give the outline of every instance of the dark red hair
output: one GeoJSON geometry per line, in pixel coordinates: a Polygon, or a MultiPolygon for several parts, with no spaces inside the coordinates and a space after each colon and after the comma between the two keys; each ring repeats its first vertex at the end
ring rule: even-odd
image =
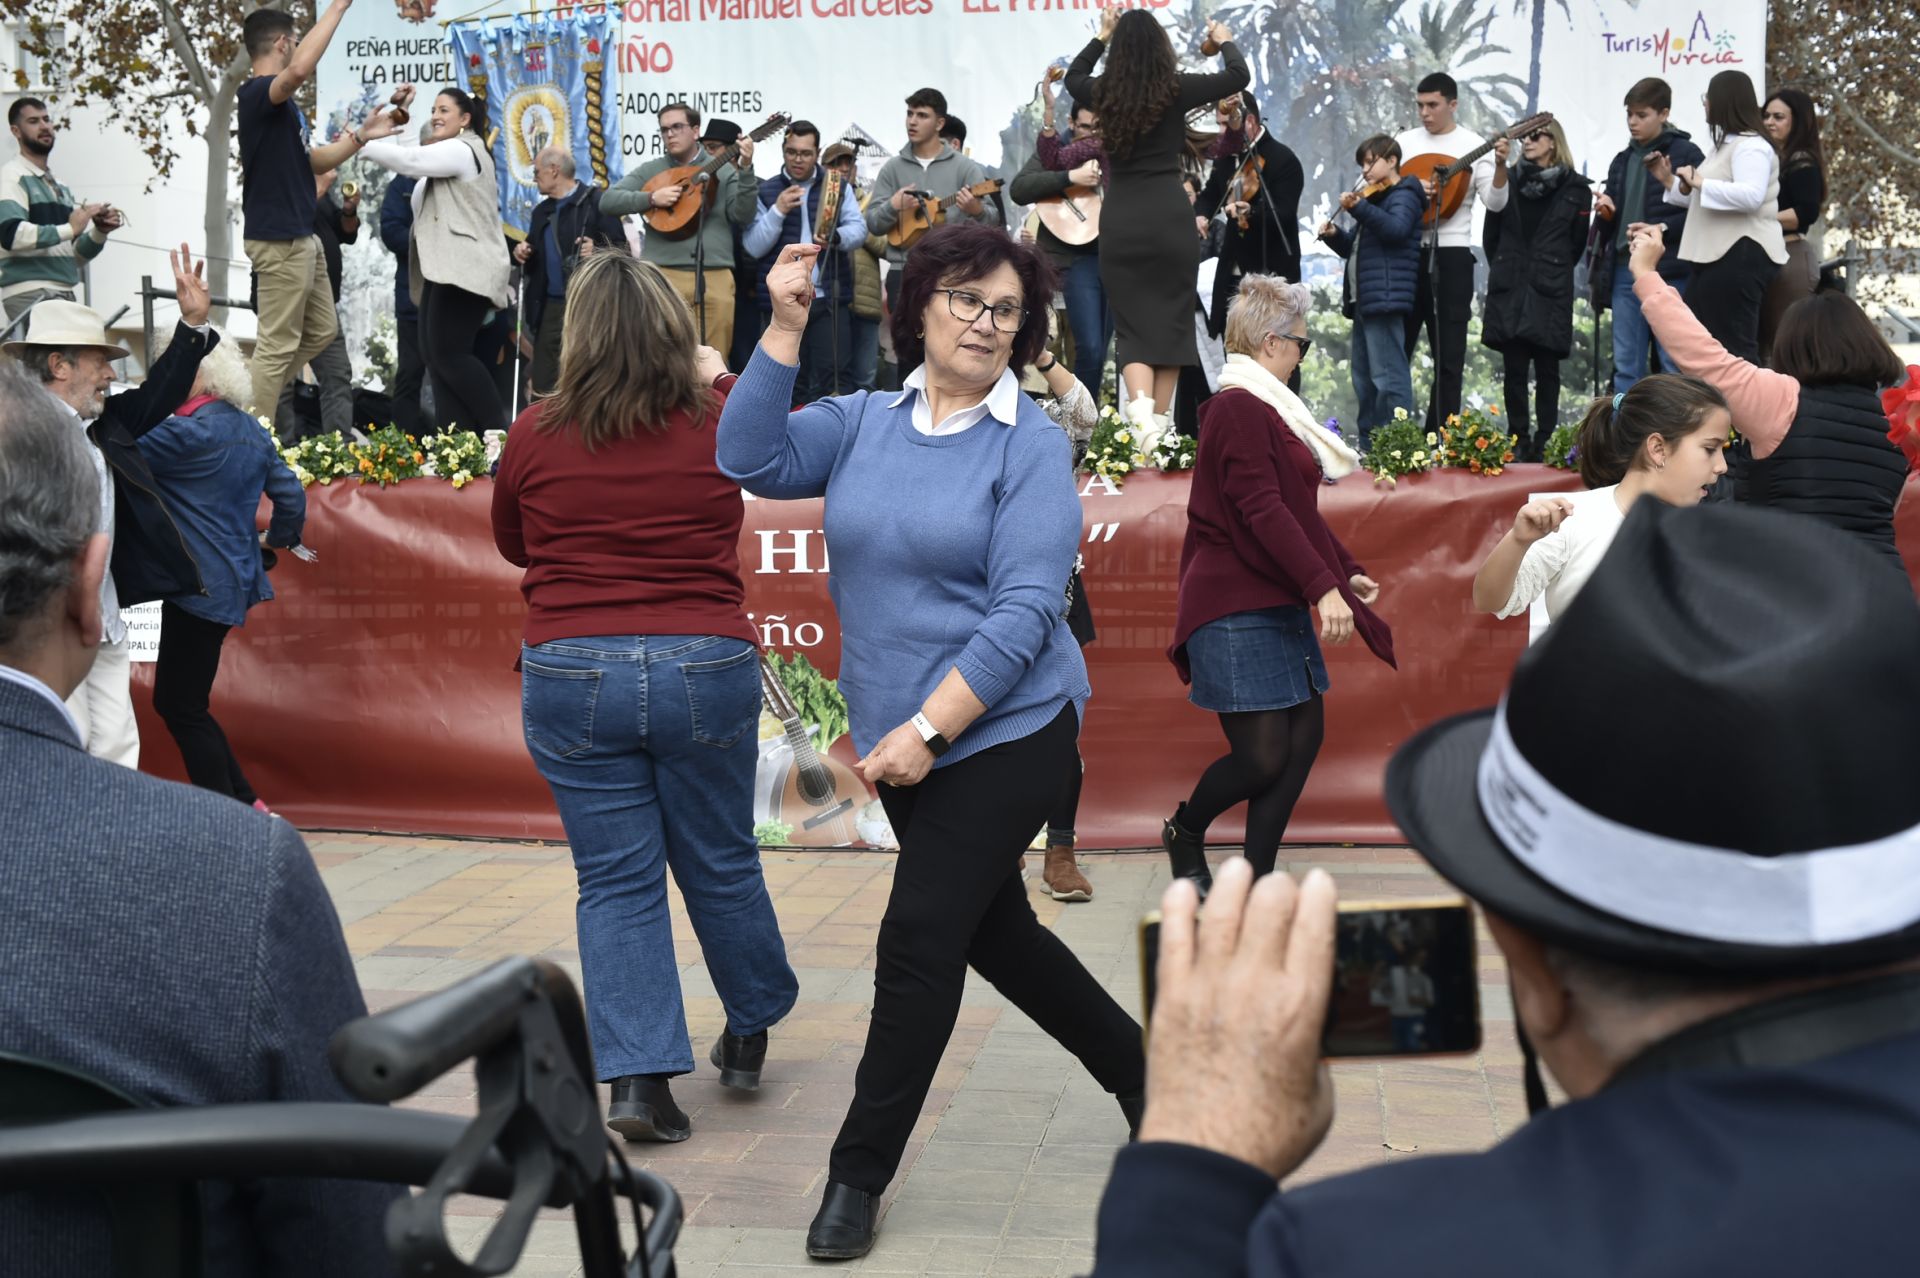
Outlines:
{"type": "Polygon", "coordinates": [[[892,312],[892,335],[898,368],[907,373],[924,360],[924,315],[939,288],[957,288],[978,281],[1002,265],[1010,265],[1020,279],[1025,317],[1013,341],[1009,367],[1017,374],[1039,357],[1048,340],[1048,318],[1055,289],[1055,270],[1044,253],[1007,235],[1003,230],[964,219],[932,229],[913,247],[905,265],[899,299],[892,312]]]}

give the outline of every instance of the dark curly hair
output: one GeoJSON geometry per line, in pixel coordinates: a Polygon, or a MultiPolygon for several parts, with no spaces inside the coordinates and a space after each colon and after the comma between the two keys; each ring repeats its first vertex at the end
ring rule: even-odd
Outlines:
{"type": "Polygon", "coordinates": [[[1146,9],[1132,9],[1117,20],[1107,52],[1105,66],[1094,96],[1105,147],[1111,157],[1123,158],[1130,154],[1135,143],[1175,106],[1179,87],[1178,68],[1173,48],[1165,32],[1146,9]]]}
{"type": "Polygon", "coordinates": [[[907,372],[924,362],[924,315],[938,288],[958,288],[982,278],[1003,264],[1011,266],[1020,279],[1025,317],[1013,340],[1009,366],[1017,375],[1036,359],[1047,344],[1049,315],[1056,284],[1055,270],[1044,252],[1010,237],[1002,230],[970,221],[957,221],[932,229],[915,245],[906,262],[898,301],[892,311],[892,333],[897,367],[907,372]]]}

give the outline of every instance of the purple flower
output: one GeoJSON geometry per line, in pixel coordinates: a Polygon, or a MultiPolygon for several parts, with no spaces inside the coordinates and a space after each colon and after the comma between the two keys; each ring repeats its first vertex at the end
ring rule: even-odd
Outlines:
{"type": "Polygon", "coordinates": [[[1341,428],[1337,417],[1329,417],[1323,424],[1324,428],[1336,436],[1342,436],[1341,428]]]}

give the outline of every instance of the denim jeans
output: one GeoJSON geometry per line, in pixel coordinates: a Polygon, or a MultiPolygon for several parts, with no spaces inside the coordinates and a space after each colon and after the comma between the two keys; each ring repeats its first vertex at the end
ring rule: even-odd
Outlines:
{"type": "MultiPolygon", "coordinates": [[[[1653,341],[1650,326],[1644,317],[1633,287],[1633,278],[1625,261],[1615,264],[1611,299],[1614,372],[1613,388],[1616,393],[1625,392],[1649,372],[1649,348],[1653,341]]],[[[1661,346],[1658,350],[1659,371],[1677,372],[1677,367],[1661,346]]],[[[1684,289],[1686,278],[1673,281],[1676,288],[1684,289]]]]}
{"type": "Polygon", "coordinates": [[[589,1025],[598,1076],[603,1081],[634,1074],[683,1074],[693,1067],[671,926],[664,871],[671,867],[732,1033],[755,1034],[781,1019],[796,1003],[798,984],[785,953],[751,829],[761,679],[754,647],[741,639],[718,636],[602,636],[556,640],[523,647],[523,727],[528,750],[552,792],[571,846],[579,883],[577,929],[589,1025]]]}
{"type": "Polygon", "coordinates": [[[878,372],[880,319],[850,314],[853,389],[871,391],[875,389],[878,372]]]}
{"type": "Polygon", "coordinates": [[[1413,409],[1411,374],[1405,348],[1405,316],[1398,314],[1356,317],[1353,324],[1350,361],[1351,375],[1358,402],[1360,448],[1364,453],[1373,429],[1392,420],[1395,408],[1413,409]]]}
{"type": "Polygon", "coordinates": [[[1067,320],[1074,342],[1073,372],[1098,403],[1100,397],[1107,354],[1114,333],[1114,322],[1099,272],[1098,254],[1087,254],[1077,259],[1062,276],[1062,293],[1065,303],[1067,320]]]}

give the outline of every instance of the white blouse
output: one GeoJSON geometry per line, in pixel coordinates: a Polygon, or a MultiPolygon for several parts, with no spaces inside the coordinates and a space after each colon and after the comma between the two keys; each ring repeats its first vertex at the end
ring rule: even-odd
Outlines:
{"type": "Polygon", "coordinates": [[[1567,496],[1575,508],[1558,529],[1529,546],[1519,567],[1510,597],[1496,615],[1504,619],[1525,612],[1544,591],[1549,621],[1556,619],[1573,600],[1606,553],[1625,518],[1617,500],[1617,484],[1567,496]]]}
{"type": "MultiPolygon", "coordinates": [[[[1692,192],[1680,194],[1677,183],[1665,190],[1666,203],[1686,207],[1696,206],[1709,210],[1750,213],[1758,212],[1765,203],[1778,160],[1772,143],[1758,134],[1738,134],[1726,138],[1720,146],[1731,149],[1732,180],[1700,178],[1692,192]]],[[[1707,167],[1716,156],[1710,155],[1696,170],[1696,174],[1707,167]]]]}

